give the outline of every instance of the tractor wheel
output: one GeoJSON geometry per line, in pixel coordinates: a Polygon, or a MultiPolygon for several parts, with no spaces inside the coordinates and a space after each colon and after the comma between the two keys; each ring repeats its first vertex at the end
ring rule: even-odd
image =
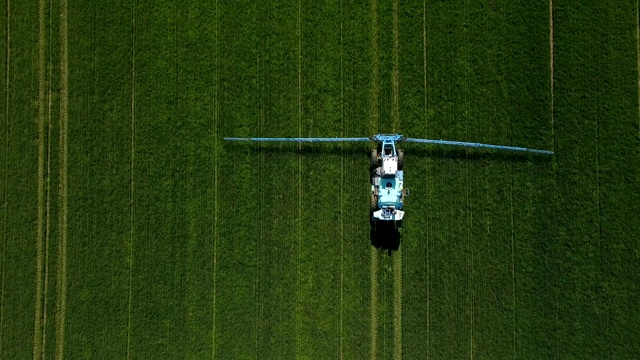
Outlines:
{"type": "Polygon", "coordinates": [[[398,149],[398,170],[403,170],[404,156],[404,152],[402,149],[398,149]]]}
{"type": "Polygon", "coordinates": [[[370,170],[373,170],[377,168],[378,166],[378,156],[377,149],[372,149],[371,151],[370,166],[370,170]]]}
{"type": "Polygon", "coordinates": [[[370,210],[372,212],[374,212],[378,210],[377,198],[375,195],[371,195],[371,199],[370,210]]]}

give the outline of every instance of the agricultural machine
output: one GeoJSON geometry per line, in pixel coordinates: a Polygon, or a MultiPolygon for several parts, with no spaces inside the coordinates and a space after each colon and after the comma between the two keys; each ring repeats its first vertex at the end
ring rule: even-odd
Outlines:
{"type": "Polygon", "coordinates": [[[316,143],[339,142],[375,142],[378,146],[371,150],[370,164],[371,182],[371,200],[370,209],[372,225],[380,222],[397,227],[401,227],[405,213],[403,203],[409,192],[404,186],[403,174],[404,154],[403,149],[398,149],[397,145],[401,142],[429,144],[465,147],[485,148],[518,152],[552,155],[551,151],[499,145],[441,140],[406,138],[402,135],[377,134],[369,138],[236,138],[224,137],[228,141],[261,142],[293,142],[298,143],[307,142],[316,143]]]}

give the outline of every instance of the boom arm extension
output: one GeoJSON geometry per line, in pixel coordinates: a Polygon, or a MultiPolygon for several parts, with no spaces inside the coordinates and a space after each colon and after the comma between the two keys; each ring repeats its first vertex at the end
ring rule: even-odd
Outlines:
{"type": "Polygon", "coordinates": [[[550,155],[554,155],[552,151],[544,150],[532,149],[520,147],[487,144],[467,142],[463,142],[442,140],[420,139],[410,138],[406,138],[403,140],[407,142],[422,143],[441,145],[446,145],[467,147],[486,148],[511,151],[527,152],[550,155]]]}
{"type": "Polygon", "coordinates": [[[315,143],[338,142],[370,142],[368,141],[382,142],[386,141],[396,143],[404,141],[408,142],[452,146],[483,148],[511,151],[536,153],[538,154],[553,155],[552,151],[510,146],[488,144],[478,143],[428,139],[406,138],[401,135],[395,134],[391,135],[377,134],[370,138],[361,137],[359,138],[274,138],[259,138],[257,137],[245,138],[225,137],[224,140],[230,141],[253,142],[292,142],[297,143],[308,142],[315,143]]]}
{"type": "Polygon", "coordinates": [[[368,142],[372,140],[369,138],[239,138],[225,137],[224,140],[233,141],[242,141],[265,142],[298,142],[296,143],[305,142],[368,142]]]}

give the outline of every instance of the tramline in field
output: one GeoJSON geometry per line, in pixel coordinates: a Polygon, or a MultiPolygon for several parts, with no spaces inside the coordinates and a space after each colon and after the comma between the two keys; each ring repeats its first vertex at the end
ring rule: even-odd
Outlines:
{"type": "Polygon", "coordinates": [[[294,142],[298,143],[307,142],[315,143],[338,142],[377,142],[377,147],[371,150],[370,164],[371,180],[371,203],[370,207],[371,219],[374,224],[380,221],[401,227],[405,214],[403,202],[409,194],[409,190],[404,187],[403,173],[404,153],[403,149],[398,149],[396,145],[403,141],[416,143],[466,147],[485,148],[500,150],[533,153],[548,155],[553,155],[552,151],[509,146],[441,140],[409,138],[396,134],[378,134],[368,138],[239,138],[225,137],[224,140],[231,141],[262,142],[294,142]]]}

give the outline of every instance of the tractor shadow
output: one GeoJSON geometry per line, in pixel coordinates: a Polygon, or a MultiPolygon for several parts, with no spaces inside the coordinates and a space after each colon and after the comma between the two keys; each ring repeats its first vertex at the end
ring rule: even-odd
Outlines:
{"type": "Polygon", "coordinates": [[[389,256],[391,257],[392,251],[397,251],[399,248],[401,237],[399,229],[391,222],[378,221],[377,223],[370,221],[370,237],[371,245],[379,249],[387,250],[389,256]]]}
{"type": "Polygon", "coordinates": [[[504,152],[494,152],[481,149],[465,148],[431,148],[417,147],[414,145],[405,144],[405,154],[410,153],[412,157],[436,158],[460,160],[484,160],[506,162],[518,162],[525,163],[530,162],[544,164],[549,163],[553,157],[544,154],[528,153],[504,152]]]}
{"type": "Polygon", "coordinates": [[[259,151],[268,154],[280,155],[285,154],[300,154],[309,156],[338,155],[358,155],[363,157],[368,157],[370,148],[369,144],[363,146],[364,143],[352,144],[328,143],[297,143],[293,142],[289,143],[280,143],[226,142],[224,146],[231,150],[254,151],[259,151]]]}

